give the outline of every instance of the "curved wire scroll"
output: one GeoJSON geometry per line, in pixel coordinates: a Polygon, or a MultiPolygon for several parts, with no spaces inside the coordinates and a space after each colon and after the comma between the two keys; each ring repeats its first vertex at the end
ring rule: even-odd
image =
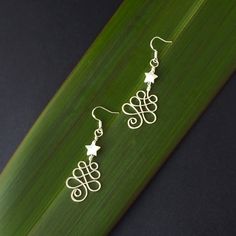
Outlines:
{"type": "Polygon", "coordinates": [[[71,195],[71,199],[76,202],[81,202],[86,199],[87,195],[88,195],[89,191],[94,192],[95,192],[99,191],[101,187],[101,183],[97,180],[99,179],[101,175],[98,169],[98,165],[95,161],[91,161],[87,164],[85,161],[81,161],[79,162],[78,163],[78,167],[73,170],[72,173],[72,177],[67,178],[66,182],[66,186],[70,189],[72,189],[71,195]]]}
{"type": "Polygon", "coordinates": [[[132,96],[129,101],[129,103],[124,103],[122,106],[122,110],[124,113],[133,117],[129,118],[127,123],[129,128],[134,129],[140,128],[144,121],[148,124],[151,124],[155,122],[157,118],[155,113],[153,113],[157,110],[157,106],[156,102],[158,101],[158,97],[155,95],[149,95],[149,91],[147,90],[146,92],[142,90],[139,90],[136,94],[136,96],[132,96]]]}

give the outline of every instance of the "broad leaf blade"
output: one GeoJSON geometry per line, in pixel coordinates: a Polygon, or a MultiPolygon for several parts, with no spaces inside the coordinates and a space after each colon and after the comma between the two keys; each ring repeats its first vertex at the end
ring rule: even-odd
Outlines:
{"type": "Polygon", "coordinates": [[[219,1],[187,1],[183,0],[161,1],[151,1],[131,0],[124,2],[41,115],[4,170],[1,177],[0,195],[1,199],[0,220],[0,235],[104,235],[110,230],[159,168],[190,127],[233,72],[236,52],[234,28],[236,11],[234,1],[223,2],[219,1]],[[150,39],[156,35],[173,41],[172,46],[156,42],[161,63],[158,72],[159,77],[151,92],[159,96],[158,122],[153,125],[145,125],[136,131],[126,128],[127,117],[123,115],[110,115],[101,111],[96,114],[103,119],[105,125],[104,136],[98,141],[102,149],[97,158],[102,176],[102,190],[89,196],[83,203],[77,204],[71,201],[70,192],[65,186],[65,181],[78,161],[87,158],[84,145],[91,142],[96,124],[90,113],[94,106],[103,105],[114,110],[120,110],[121,105],[134,95],[138,89],[146,87],[143,83],[143,73],[149,70],[149,61],[152,55],[149,46],[150,39]]]}

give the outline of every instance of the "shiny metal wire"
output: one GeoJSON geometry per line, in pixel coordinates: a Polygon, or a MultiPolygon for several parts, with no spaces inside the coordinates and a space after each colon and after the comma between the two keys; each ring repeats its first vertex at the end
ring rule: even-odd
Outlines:
{"type": "MultiPolygon", "coordinates": [[[[158,97],[155,95],[151,95],[149,94],[151,89],[151,83],[145,80],[144,82],[146,82],[147,86],[146,91],[140,90],[135,94],[137,95],[130,97],[129,102],[122,104],[122,110],[125,115],[133,116],[128,119],[127,124],[130,129],[137,129],[141,127],[144,122],[148,124],[152,124],[156,122],[157,118],[155,112],[157,109],[157,105],[158,97]]],[[[150,61],[151,71],[153,76],[151,82],[154,83],[154,78],[158,76],[155,75],[155,70],[159,65],[158,55],[158,51],[154,48],[153,43],[155,39],[158,39],[166,43],[172,43],[172,41],[168,41],[158,36],[156,36],[151,39],[150,44],[150,48],[153,50],[154,54],[153,58],[150,61]]],[[[151,74],[149,73],[144,73],[147,74],[151,74]]]]}
{"type": "Polygon", "coordinates": [[[98,127],[94,132],[94,139],[91,144],[92,145],[86,145],[87,150],[92,151],[93,154],[88,154],[88,151],[87,154],[89,160],[87,164],[85,161],[79,161],[76,168],[72,171],[72,176],[67,178],[66,183],[67,188],[72,189],[71,194],[71,199],[75,202],[81,202],[85,200],[90,192],[96,192],[100,190],[101,188],[101,184],[99,180],[101,174],[98,169],[98,163],[94,162],[92,157],[96,156],[97,152],[100,148],[100,147],[96,145],[97,140],[103,135],[102,121],[96,117],[95,112],[95,110],[99,108],[104,110],[112,114],[117,114],[120,112],[114,112],[107,109],[101,106],[98,106],[93,109],[91,114],[94,119],[98,121],[98,127]]]}

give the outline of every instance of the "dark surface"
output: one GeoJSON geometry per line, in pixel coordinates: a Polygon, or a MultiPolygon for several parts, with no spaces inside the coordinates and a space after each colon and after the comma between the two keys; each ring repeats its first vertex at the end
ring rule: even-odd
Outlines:
{"type": "MultiPolygon", "coordinates": [[[[66,0],[56,1],[2,1],[0,3],[0,126],[0,167],[3,168],[5,164],[48,102],[112,15],[122,1],[111,1],[107,0],[93,1],[66,0]]],[[[125,236],[150,236],[155,235],[166,236],[217,235],[224,236],[236,235],[236,200],[236,127],[235,123],[236,117],[235,101],[236,97],[236,76],[234,76],[178,147],[169,160],[120,222],[111,233],[112,236],[120,235],[125,236]]]]}

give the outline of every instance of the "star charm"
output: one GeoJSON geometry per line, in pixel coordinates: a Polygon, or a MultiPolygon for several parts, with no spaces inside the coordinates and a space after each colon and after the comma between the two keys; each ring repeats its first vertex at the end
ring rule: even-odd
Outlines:
{"type": "Polygon", "coordinates": [[[153,71],[149,71],[151,72],[145,73],[145,77],[146,75],[144,82],[147,83],[154,83],[154,80],[158,77],[153,71]]]}
{"type": "Polygon", "coordinates": [[[87,156],[92,156],[90,155],[94,156],[97,156],[97,152],[101,147],[96,145],[94,140],[90,145],[87,145],[85,146],[87,150],[87,156]]]}

